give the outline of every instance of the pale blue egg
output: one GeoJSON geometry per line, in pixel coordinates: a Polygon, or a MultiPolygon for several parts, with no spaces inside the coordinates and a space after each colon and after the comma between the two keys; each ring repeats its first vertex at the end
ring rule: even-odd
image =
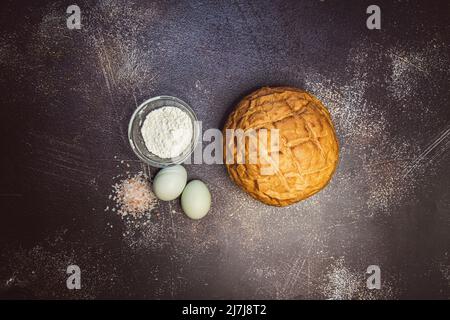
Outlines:
{"type": "Polygon", "coordinates": [[[210,209],[211,205],[211,195],[206,184],[199,180],[193,180],[188,183],[185,188],[182,194],[181,199],[181,205],[183,210],[188,217],[195,220],[203,218],[207,214],[210,209]]]}
{"type": "Polygon", "coordinates": [[[160,170],[157,174],[153,180],[153,191],[157,198],[164,201],[168,201],[173,200],[180,196],[184,189],[186,185],[187,179],[187,173],[184,167],[180,165],[175,165],[160,170]]]}

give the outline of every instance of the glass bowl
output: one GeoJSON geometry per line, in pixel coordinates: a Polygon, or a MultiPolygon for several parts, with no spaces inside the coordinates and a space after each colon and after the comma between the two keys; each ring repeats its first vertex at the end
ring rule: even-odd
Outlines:
{"type": "Polygon", "coordinates": [[[128,136],[131,147],[135,154],[144,162],[152,166],[161,168],[184,162],[192,153],[197,145],[199,134],[199,126],[197,118],[194,112],[187,103],[175,97],[169,96],[158,96],[147,100],[140,105],[134,112],[130,120],[128,131],[128,136]],[[193,129],[193,136],[189,146],[178,156],[173,158],[162,158],[148,151],[141,133],[141,128],[146,117],[150,112],[164,106],[177,107],[186,113],[192,121],[193,129]]]}

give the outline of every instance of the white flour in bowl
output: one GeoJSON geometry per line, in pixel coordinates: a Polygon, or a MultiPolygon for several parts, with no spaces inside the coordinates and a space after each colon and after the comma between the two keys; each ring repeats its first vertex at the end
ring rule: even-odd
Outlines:
{"type": "Polygon", "coordinates": [[[193,135],[193,125],[191,119],[186,112],[176,107],[165,106],[149,113],[144,121],[141,129],[141,133],[148,151],[162,158],[173,158],[178,156],[190,145],[193,135]]]}

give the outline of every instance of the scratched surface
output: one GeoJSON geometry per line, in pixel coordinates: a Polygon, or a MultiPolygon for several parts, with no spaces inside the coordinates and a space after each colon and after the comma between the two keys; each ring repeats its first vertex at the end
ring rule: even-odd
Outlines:
{"type": "Polygon", "coordinates": [[[376,1],[382,10],[382,30],[370,31],[365,27],[368,1],[220,1],[158,2],[113,0],[109,1],[78,1],[82,15],[82,30],[67,30],[65,9],[75,1],[3,1],[0,13],[0,117],[1,121],[0,240],[0,297],[39,298],[140,298],[157,299],[188,298],[355,299],[450,298],[450,184],[449,1],[376,1]],[[174,95],[190,103],[205,128],[220,128],[229,112],[241,97],[262,85],[288,85],[303,88],[318,96],[331,111],[341,146],[340,165],[330,185],[312,198],[285,208],[268,207],[254,200],[233,185],[222,165],[186,165],[190,178],[200,178],[209,185],[214,200],[211,212],[197,223],[184,217],[178,202],[158,203],[147,221],[130,221],[109,210],[113,183],[127,175],[142,172],[153,174],[157,171],[138,162],[125,138],[128,121],[137,104],[150,97],[163,94],[174,95]],[[67,265],[78,264],[82,271],[82,290],[70,291],[65,287],[67,265]],[[382,273],[382,290],[367,290],[365,270],[370,265],[379,265],[382,273]]]}

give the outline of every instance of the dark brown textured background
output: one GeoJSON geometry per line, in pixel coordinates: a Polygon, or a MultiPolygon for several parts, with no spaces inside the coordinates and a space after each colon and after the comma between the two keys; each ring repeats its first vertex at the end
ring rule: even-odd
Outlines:
{"type": "Polygon", "coordinates": [[[382,9],[382,30],[369,31],[366,27],[368,1],[158,1],[105,1],[3,1],[0,12],[0,125],[1,157],[0,204],[0,292],[2,297],[47,298],[262,298],[291,299],[450,298],[450,206],[448,153],[450,120],[449,101],[449,1],[375,1],[382,9]],[[341,145],[341,163],[330,185],[315,197],[286,208],[268,207],[248,197],[231,182],[223,165],[187,165],[189,177],[205,180],[213,195],[213,207],[207,217],[197,223],[184,217],[177,201],[158,204],[147,223],[125,220],[109,210],[112,185],[127,174],[155,170],[140,163],[130,149],[126,136],[128,121],[137,104],[150,97],[163,94],[174,95],[191,104],[205,128],[220,128],[228,113],[242,96],[263,85],[288,85],[306,89],[319,97],[330,110],[341,145]],[[382,267],[382,290],[370,291],[365,288],[365,269],[373,263],[382,267]],[[70,264],[78,264],[82,271],[82,290],[67,291],[65,268],[70,264]],[[82,30],[67,30],[65,9],[74,2],[82,8],[82,30]]]}

